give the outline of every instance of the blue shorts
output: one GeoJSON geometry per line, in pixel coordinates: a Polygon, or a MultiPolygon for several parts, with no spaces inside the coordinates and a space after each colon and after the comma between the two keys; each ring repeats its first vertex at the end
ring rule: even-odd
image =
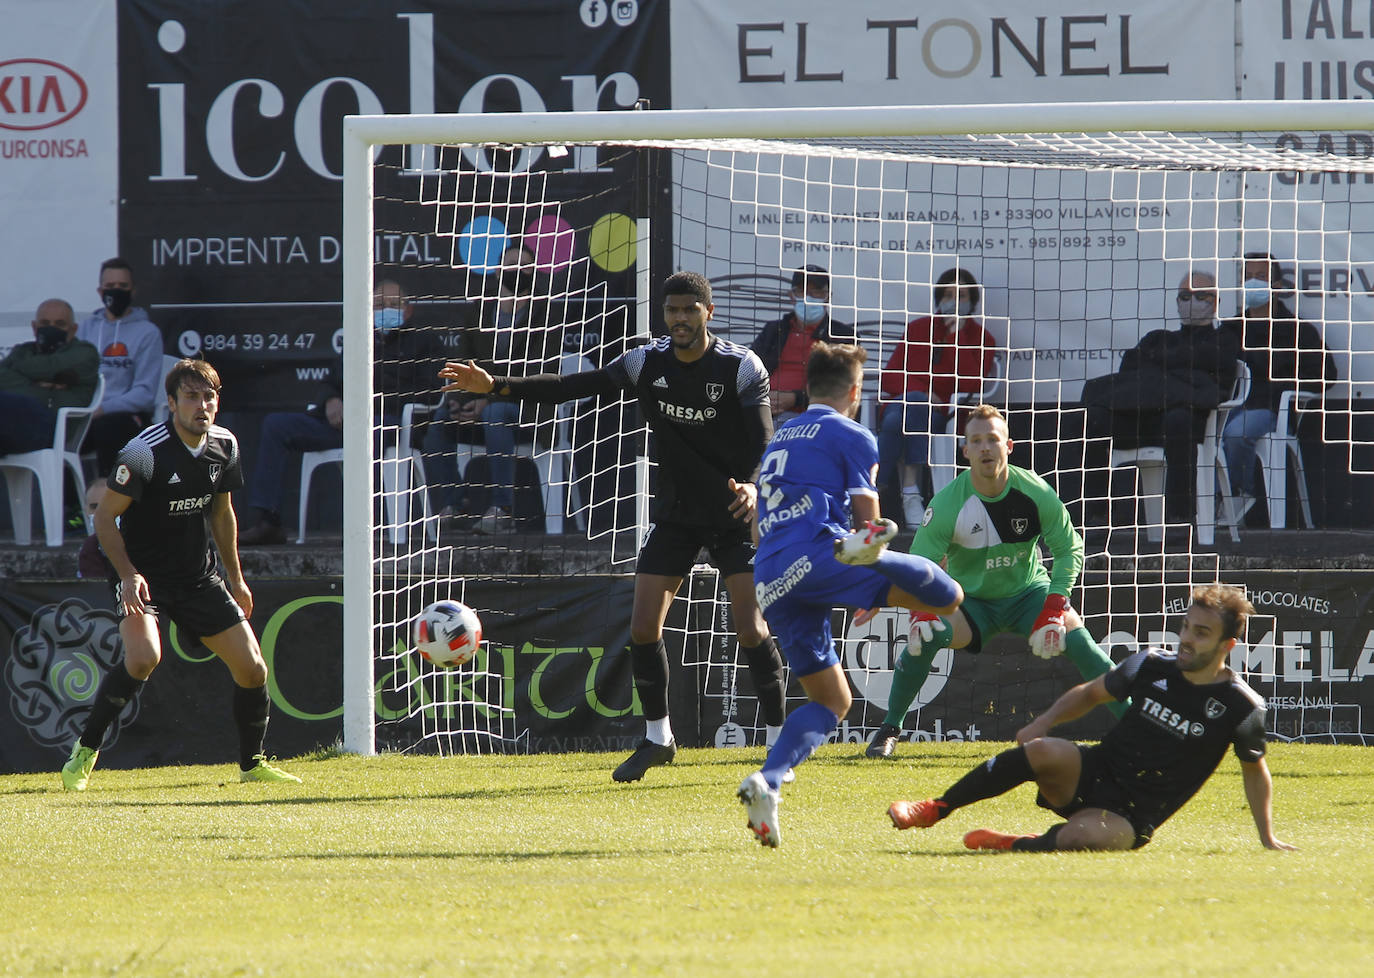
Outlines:
{"type": "Polygon", "coordinates": [[[831,615],[836,606],[865,609],[884,606],[892,583],[884,576],[869,567],[842,564],[834,559],[832,541],[826,538],[808,550],[790,549],[756,560],[754,578],[759,605],[793,672],[799,676],[807,676],[838,664],[831,628],[831,615]]]}

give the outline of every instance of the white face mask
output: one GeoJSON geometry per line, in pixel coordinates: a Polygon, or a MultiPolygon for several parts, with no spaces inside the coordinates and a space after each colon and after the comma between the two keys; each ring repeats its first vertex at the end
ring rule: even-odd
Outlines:
{"type": "Polygon", "coordinates": [[[1243,284],[1245,308],[1249,308],[1262,305],[1269,301],[1271,296],[1271,290],[1270,285],[1267,281],[1256,278],[1245,279],[1243,284]]]}
{"type": "Polygon", "coordinates": [[[969,299],[956,300],[953,296],[946,296],[937,303],[937,311],[940,316],[950,317],[957,314],[961,318],[966,318],[973,313],[973,301],[969,299]]]}
{"type": "Polygon", "coordinates": [[[794,312],[798,319],[808,325],[817,323],[825,316],[826,304],[820,301],[808,298],[794,300],[794,312]]]}
{"type": "Polygon", "coordinates": [[[1186,325],[1200,325],[1213,323],[1215,319],[1215,305],[1206,299],[1198,297],[1198,293],[1190,291],[1189,298],[1176,298],[1179,317],[1182,323],[1186,325]]]}

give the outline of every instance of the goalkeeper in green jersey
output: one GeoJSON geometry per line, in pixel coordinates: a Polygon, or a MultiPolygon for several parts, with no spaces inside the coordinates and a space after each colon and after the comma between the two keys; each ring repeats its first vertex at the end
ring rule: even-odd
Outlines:
{"type": "Polygon", "coordinates": [[[887,715],[866,751],[868,757],[891,756],[908,710],[926,680],[937,653],[945,648],[980,652],[985,640],[1004,631],[1027,636],[1033,653],[1047,660],[1063,652],[1087,681],[1110,670],[1113,661],[1093,640],[1067,598],[1083,566],[1083,543],[1058,495],[1039,475],[1008,463],[1013,446],[1006,419],[996,407],[984,404],[972,410],[966,425],[963,452],[971,467],[933,497],[910,551],[942,564],[965,591],[964,604],[950,616],[912,612],[910,640],[894,671],[887,715]],[[1052,574],[1043,565],[1038,546],[1042,536],[1053,557],[1052,574]]]}

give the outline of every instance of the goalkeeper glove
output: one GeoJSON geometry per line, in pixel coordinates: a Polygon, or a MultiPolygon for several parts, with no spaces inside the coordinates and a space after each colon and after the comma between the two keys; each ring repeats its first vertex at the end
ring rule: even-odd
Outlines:
{"type": "Polygon", "coordinates": [[[1065,613],[1069,607],[1068,597],[1052,592],[1047,598],[1040,614],[1034,624],[1029,640],[1030,648],[1033,654],[1044,659],[1052,659],[1062,651],[1066,633],[1065,622],[1065,613]]]}
{"type": "Polygon", "coordinates": [[[910,611],[909,644],[914,645],[921,644],[932,640],[936,632],[943,631],[947,628],[945,621],[936,615],[924,612],[910,611]]]}

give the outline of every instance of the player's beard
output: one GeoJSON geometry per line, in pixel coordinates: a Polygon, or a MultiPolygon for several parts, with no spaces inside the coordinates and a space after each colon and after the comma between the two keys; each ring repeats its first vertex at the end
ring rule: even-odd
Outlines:
{"type": "Polygon", "coordinates": [[[694,326],[688,323],[680,323],[670,327],[670,337],[674,346],[681,349],[690,349],[696,347],[700,342],[705,324],[694,326]],[[679,337],[679,331],[686,331],[688,337],[684,340],[679,337]]]}

